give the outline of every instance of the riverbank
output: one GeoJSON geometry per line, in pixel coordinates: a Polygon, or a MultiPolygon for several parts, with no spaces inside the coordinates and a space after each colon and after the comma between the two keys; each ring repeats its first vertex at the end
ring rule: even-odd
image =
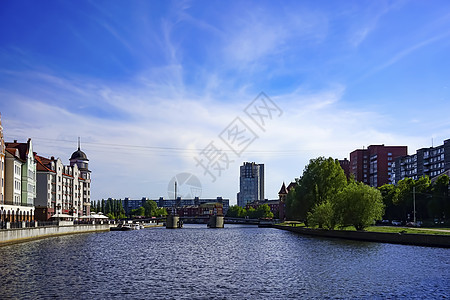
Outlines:
{"type": "Polygon", "coordinates": [[[113,224],[79,224],[81,225],[61,226],[38,227],[34,228],[20,228],[16,229],[0,230],[0,247],[3,246],[12,244],[25,242],[33,240],[46,238],[56,236],[94,232],[109,231],[111,226],[116,226],[113,224]]]}
{"type": "Polygon", "coordinates": [[[338,230],[313,229],[309,228],[279,225],[274,225],[271,227],[306,235],[333,238],[337,238],[353,240],[374,242],[387,243],[411,245],[437,247],[450,248],[450,236],[446,235],[426,234],[390,233],[382,232],[356,231],[338,230]]]}

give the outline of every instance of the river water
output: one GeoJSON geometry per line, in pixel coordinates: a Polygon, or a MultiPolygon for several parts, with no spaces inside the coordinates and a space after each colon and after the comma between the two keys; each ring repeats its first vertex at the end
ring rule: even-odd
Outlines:
{"type": "Polygon", "coordinates": [[[373,299],[399,298],[416,299],[441,299],[450,297],[450,249],[361,242],[308,237],[281,230],[251,226],[228,225],[223,229],[209,229],[204,225],[187,225],[182,229],[150,228],[136,231],[81,234],[44,239],[0,248],[0,299],[241,299],[306,299],[310,298],[373,299]]]}

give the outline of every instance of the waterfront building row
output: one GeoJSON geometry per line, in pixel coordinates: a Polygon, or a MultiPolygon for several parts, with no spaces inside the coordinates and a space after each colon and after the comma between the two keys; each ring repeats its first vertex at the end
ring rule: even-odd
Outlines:
{"type": "Polygon", "coordinates": [[[450,170],[450,139],[446,139],[443,144],[436,147],[422,148],[417,150],[415,154],[398,157],[393,164],[393,170],[394,168],[392,183],[397,184],[401,179],[410,178],[417,179],[424,176],[434,178],[450,170]]]}
{"type": "Polygon", "coordinates": [[[88,160],[86,154],[79,149],[72,154],[69,166],[63,165],[62,161],[53,157],[48,159],[38,155],[33,150],[33,144],[31,138],[25,143],[21,143],[16,140],[9,142],[4,142],[3,128],[0,114],[0,175],[1,179],[0,194],[0,222],[18,222],[38,220],[48,220],[56,215],[74,218],[90,214],[90,172],[88,168],[88,160]]]}
{"type": "Polygon", "coordinates": [[[356,181],[363,182],[374,187],[379,187],[385,184],[396,184],[401,180],[407,178],[412,178],[416,180],[424,175],[433,178],[450,171],[450,139],[446,139],[440,146],[417,149],[416,154],[408,155],[407,146],[397,146],[371,145],[366,149],[356,149],[350,153],[350,160],[338,160],[347,177],[353,176],[356,181]]]}

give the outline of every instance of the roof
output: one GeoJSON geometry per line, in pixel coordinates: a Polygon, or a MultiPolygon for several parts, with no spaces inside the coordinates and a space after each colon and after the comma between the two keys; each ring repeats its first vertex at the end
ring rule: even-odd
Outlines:
{"type": "MultiPolygon", "coordinates": [[[[19,151],[19,158],[24,161],[26,161],[28,155],[30,139],[27,139],[29,140],[25,143],[19,143],[15,140],[14,142],[5,142],[5,148],[18,149],[19,151]]],[[[14,155],[14,154],[10,152],[10,153],[14,155]]]]}
{"type": "Polygon", "coordinates": [[[88,160],[87,156],[84,152],[80,150],[80,148],[78,148],[78,150],[73,153],[70,159],[71,160],[77,159],[88,160]]]}
{"type": "Polygon", "coordinates": [[[39,171],[43,171],[57,173],[53,170],[52,170],[46,166],[52,161],[50,159],[36,155],[35,154],[36,166],[36,170],[39,171]]]}
{"type": "Polygon", "coordinates": [[[297,185],[297,183],[296,182],[292,182],[288,185],[287,190],[288,192],[292,189],[296,187],[297,185]]]}
{"type": "Polygon", "coordinates": [[[286,188],[284,181],[282,185],[282,186],[278,194],[281,195],[279,194],[285,195],[283,194],[288,194],[288,192],[286,188]]]}

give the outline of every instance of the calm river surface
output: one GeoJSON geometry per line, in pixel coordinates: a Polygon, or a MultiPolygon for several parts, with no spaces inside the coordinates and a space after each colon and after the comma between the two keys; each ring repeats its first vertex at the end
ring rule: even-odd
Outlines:
{"type": "Polygon", "coordinates": [[[137,231],[82,234],[44,239],[0,248],[0,299],[220,299],[294,299],[317,298],[377,298],[438,299],[450,297],[450,249],[371,243],[307,237],[275,229],[250,226],[226,225],[225,229],[207,229],[205,225],[185,225],[184,229],[172,230],[161,228],[151,228],[137,231]]]}

